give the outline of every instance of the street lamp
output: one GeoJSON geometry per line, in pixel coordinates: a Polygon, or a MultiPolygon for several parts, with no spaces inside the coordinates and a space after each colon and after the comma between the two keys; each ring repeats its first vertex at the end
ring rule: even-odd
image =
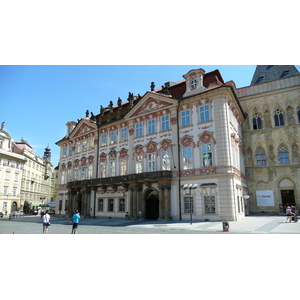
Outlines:
{"type": "Polygon", "coordinates": [[[45,197],[40,197],[40,199],[42,203],[42,210],[44,207],[44,203],[45,197]]]}
{"type": "Polygon", "coordinates": [[[187,196],[188,194],[189,196],[189,205],[190,219],[190,223],[192,226],[192,214],[193,212],[191,191],[192,189],[196,189],[197,188],[197,184],[185,184],[181,187],[185,190],[187,196]]]}

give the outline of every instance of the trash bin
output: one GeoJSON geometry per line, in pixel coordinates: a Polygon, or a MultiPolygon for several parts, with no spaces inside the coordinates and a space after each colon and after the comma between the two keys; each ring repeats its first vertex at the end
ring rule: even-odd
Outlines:
{"type": "Polygon", "coordinates": [[[226,221],[224,221],[223,224],[223,231],[228,232],[229,230],[229,223],[226,221]]]}

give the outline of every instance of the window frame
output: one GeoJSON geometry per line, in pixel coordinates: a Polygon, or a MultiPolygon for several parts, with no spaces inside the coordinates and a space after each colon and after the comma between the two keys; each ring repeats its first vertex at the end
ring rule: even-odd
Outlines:
{"type": "Polygon", "coordinates": [[[181,114],[181,125],[182,127],[186,127],[191,125],[191,121],[190,110],[184,110],[186,111],[182,111],[181,114]]]}
{"type": "Polygon", "coordinates": [[[140,123],[136,123],[135,126],[135,136],[136,138],[144,136],[143,135],[143,124],[141,121],[140,123]]]}
{"type": "Polygon", "coordinates": [[[210,105],[208,104],[204,105],[203,105],[199,107],[199,119],[200,123],[202,123],[206,122],[211,121],[211,119],[210,114],[211,116],[210,109],[210,105]],[[202,111],[200,110],[205,109],[202,111]]]}
{"type": "Polygon", "coordinates": [[[193,169],[193,152],[192,147],[187,147],[182,149],[182,158],[183,166],[183,170],[189,170],[193,169]],[[189,159],[190,163],[190,164],[185,162],[185,159],[189,159]],[[190,167],[185,167],[188,165],[190,165],[190,167]],[[191,152],[189,153],[184,153],[186,152],[191,152]],[[190,156],[190,160],[189,158],[190,156]]]}

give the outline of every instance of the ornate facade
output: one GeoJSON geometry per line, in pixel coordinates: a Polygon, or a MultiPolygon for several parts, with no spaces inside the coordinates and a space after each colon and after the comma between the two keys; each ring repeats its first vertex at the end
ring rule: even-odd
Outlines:
{"type": "Polygon", "coordinates": [[[86,111],[86,117],[75,122],[71,121],[67,123],[67,135],[57,143],[61,150],[57,195],[57,213],[71,215],[77,208],[84,217],[116,217],[123,218],[127,211],[132,218],[187,220],[191,218],[198,220],[237,220],[245,215],[245,206],[244,195],[248,193],[245,172],[242,127],[245,117],[235,92],[235,85],[231,82],[225,83],[218,70],[207,73],[202,69],[188,71],[183,80],[177,83],[168,82],[160,89],[154,90],[154,83],[151,84],[151,91],[137,97],[130,93],[125,103],[119,98],[115,107],[111,101],[108,107],[100,107],[100,113],[95,115],[86,111]]]}

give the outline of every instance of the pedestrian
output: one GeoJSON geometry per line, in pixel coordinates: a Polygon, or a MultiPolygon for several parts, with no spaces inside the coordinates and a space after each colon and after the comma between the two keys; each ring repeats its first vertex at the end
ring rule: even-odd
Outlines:
{"type": "Polygon", "coordinates": [[[292,213],[291,208],[289,205],[286,210],[286,217],[287,215],[286,223],[289,221],[291,224],[292,217],[292,213]]]}
{"type": "Polygon", "coordinates": [[[125,215],[125,221],[128,221],[129,217],[129,215],[128,211],[125,215]]]}
{"type": "Polygon", "coordinates": [[[79,210],[76,210],[73,216],[73,221],[72,230],[71,234],[75,234],[78,227],[79,219],[80,219],[80,215],[78,211],[79,210]]]}
{"type": "Polygon", "coordinates": [[[48,228],[50,225],[50,214],[49,216],[48,211],[46,211],[46,213],[42,216],[43,224],[43,234],[48,234],[48,228]]]}

